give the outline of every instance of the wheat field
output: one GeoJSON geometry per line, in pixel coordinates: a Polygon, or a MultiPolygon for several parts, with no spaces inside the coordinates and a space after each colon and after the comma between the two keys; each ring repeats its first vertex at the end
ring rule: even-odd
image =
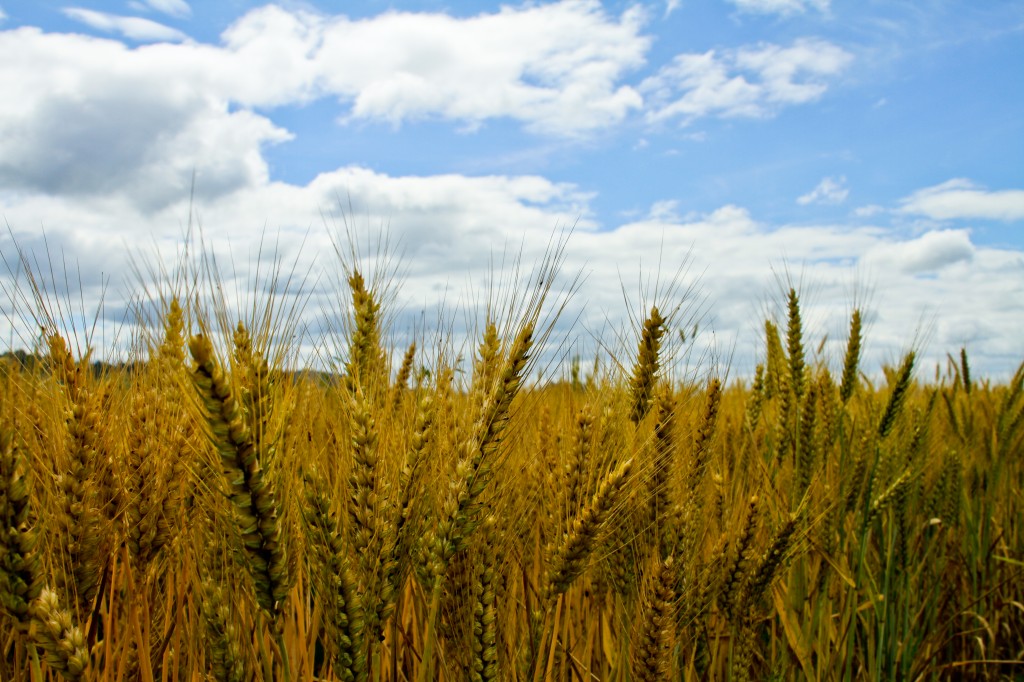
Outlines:
{"type": "Polygon", "coordinates": [[[392,281],[347,263],[337,350],[322,371],[296,369],[278,331],[296,319],[273,300],[238,315],[195,294],[198,286],[164,285],[150,295],[156,315],[134,344],[130,363],[100,365],[35,295],[41,342],[28,353],[7,354],[0,368],[0,680],[367,680],[899,680],[1024,679],[1024,363],[1007,383],[971,377],[968,349],[953,349],[944,368],[919,368],[913,347],[879,379],[861,365],[864,311],[853,308],[843,358],[808,350],[797,287],[784,292],[783,314],[763,324],[763,355],[752,380],[730,379],[712,369],[672,372],[682,334],[680,308],[668,299],[632,312],[638,323],[618,351],[535,381],[558,309],[548,294],[557,259],[549,259],[510,302],[492,306],[474,322],[472,348],[461,350],[443,328],[396,349],[389,321],[392,281]]]}

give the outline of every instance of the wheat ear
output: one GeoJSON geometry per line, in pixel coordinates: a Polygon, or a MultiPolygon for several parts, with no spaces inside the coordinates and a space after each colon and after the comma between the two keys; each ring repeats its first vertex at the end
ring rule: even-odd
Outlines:
{"type": "Polygon", "coordinates": [[[495,568],[496,555],[495,540],[495,518],[490,516],[483,522],[481,532],[483,537],[473,583],[473,612],[470,678],[472,682],[492,682],[498,678],[496,635],[497,620],[495,586],[496,575],[495,568]]]}
{"type": "Polygon", "coordinates": [[[40,595],[42,588],[42,578],[39,553],[37,549],[37,531],[31,516],[30,497],[24,474],[24,460],[17,443],[15,434],[7,429],[0,429],[0,607],[12,616],[21,628],[27,628],[31,618],[31,604],[40,595]]]}
{"type": "Polygon", "coordinates": [[[335,673],[343,680],[350,682],[363,679],[365,674],[365,655],[363,649],[363,609],[356,582],[351,572],[346,548],[322,478],[314,470],[307,473],[305,478],[306,506],[304,512],[315,561],[314,577],[315,592],[320,599],[324,611],[329,640],[328,649],[331,654],[335,673]]]}
{"type": "Polygon", "coordinates": [[[670,556],[658,562],[651,578],[652,592],[642,623],[642,632],[634,658],[634,679],[638,682],[654,682],[669,679],[671,660],[670,655],[676,616],[676,589],[677,578],[674,557],[670,556]]]}
{"type": "Polygon", "coordinates": [[[385,364],[384,354],[380,339],[380,303],[375,300],[373,292],[367,289],[365,280],[357,269],[347,278],[352,297],[354,321],[349,342],[349,357],[345,367],[347,384],[350,390],[354,388],[353,381],[364,387],[382,386],[386,389],[388,383],[383,375],[385,364]]]}
{"type": "Polygon", "coordinates": [[[802,324],[798,296],[794,288],[789,289],[787,303],[788,315],[787,338],[787,347],[789,359],[789,369],[790,389],[798,401],[803,395],[806,382],[806,373],[802,333],[802,324]]]}
{"type": "Polygon", "coordinates": [[[624,462],[616,469],[608,474],[589,503],[574,520],[571,527],[558,544],[548,548],[549,562],[544,584],[544,595],[549,598],[565,592],[583,571],[590,554],[604,525],[622,490],[632,468],[633,459],[624,462]]]}
{"type": "Polygon", "coordinates": [[[194,363],[192,380],[205,409],[211,441],[219,455],[229,486],[229,495],[237,515],[246,557],[255,586],[257,602],[274,623],[278,623],[277,617],[290,588],[291,579],[277,503],[273,490],[265,478],[253,437],[244,417],[236,393],[217,360],[209,338],[202,334],[192,337],[189,346],[194,363]]]}
{"type": "Polygon", "coordinates": [[[719,593],[719,603],[730,621],[737,615],[735,608],[740,600],[743,592],[744,581],[750,570],[751,556],[750,545],[754,534],[758,503],[758,497],[754,494],[749,499],[740,529],[731,544],[731,551],[729,561],[725,564],[723,577],[719,593]]]}
{"type": "Polygon", "coordinates": [[[658,309],[655,305],[644,323],[639,342],[637,355],[630,382],[630,395],[631,399],[630,418],[634,424],[638,424],[648,412],[651,406],[660,361],[659,356],[661,340],[665,332],[666,320],[661,315],[658,309]]]}
{"type": "Polygon", "coordinates": [[[519,331],[498,377],[480,409],[479,416],[470,436],[463,446],[463,457],[457,464],[454,478],[450,483],[450,492],[443,505],[441,517],[432,539],[432,580],[438,580],[454,554],[466,548],[469,538],[478,524],[480,511],[479,499],[491,478],[491,460],[500,445],[513,399],[518,393],[531,348],[534,326],[532,322],[528,322],[519,331]]]}
{"type": "Polygon", "coordinates": [[[792,514],[782,526],[777,530],[768,547],[762,555],[758,563],[745,587],[742,601],[753,604],[761,602],[765,597],[767,591],[789,554],[798,525],[799,518],[798,514],[792,514]]]}
{"type": "Polygon", "coordinates": [[[49,337],[50,361],[54,372],[59,378],[70,408],[67,421],[66,444],[69,459],[67,471],[57,476],[63,499],[59,521],[67,546],[69,572],[58,576],[58,582],[66,594],[77,594],[77,602],[82,612],[90,610],[99,587],[102,572],[102,554],[100,543],[97,491],[93,485],[100,456],[99,424],[101,415],[94,392],[90,390],[87,359],[76,362],[61,336],[54,334],[49,337]]]}
{"type": "Polygon", "coordinates": [[[664,560],[673,552],[675,533],[669,522],[669,515],[672,509],[669,493],[670,475],[676,450],[675,429],[675,403],[672,395],[667,391],[660,391],[657,400],[657,420],[655,426],[654,453],[653,469],[649,481],[652,526],[657,534],[660,559],[664,560]]]}
{"type": "Polygon", "coordinates": [[[849,338],[846,349],[840,388],[840,398],[844,404],[850,400],[857,386],[858,375],[862,338],[862,326],[861,313],[860,309],[854,309],[851,317],[849,338]]]}
{"type": "Polygon", "coordinates": [[[706,391],[704,406],[700,422],[692,440],[691,463],[685,484],[684,501],[673,509],[676,520],[675,557],[690,557],[697,541],[699,515],[701,511],[701,501],[708,462],[711,452],[711,445],[717,424],[722,394],[721,380],[716,377],[709,381],[706,391]]]}
{"type": "Polygon", "coordinates": [[[90,657],[85,637],[81,629],[74,623],[71,613],[61,605],[58,595],[52,589],[44,588],[34,603],[33,614],[33,628],[35,643],[43,650],[47,665],[66,679],[75,682],[85,679],[90,657]]]}
{"type": "MultiPolygon", "coordinates": [[[[553,532],[558,533],[563,532],[569,520],[577,514],[586,487],[585,479],[593,438],[593,412],[585,406],[577,415],[572,447],[569,452],[567,460],[562,468],[562,476],[558,479],[549,482],[559,490],[557,508],[552,516],[553,532]]],[[[545,424],[549,423],[545,416],[545,424]]],[[[549,414],[545,410],[544,415],[549,414]]]]}
{"type": "Polygon", "coordinates": [[[417,348],[416,341],[411,342],[404,355],[393,385],[392,406],[392,413],[397,413],[402,403],[402,398],[408,387],[409,380],[411,376],[417,348]]]}
{"type": "Polygon", "coordinates": [[[878,439],[884,439],[891,432],[904,403],[910,387],[915,358],[915,352],[910,350],[904,358],[896,376],[894,385],[878,428],[878,439]]]}
{"type": "Polygon", "coordinates": [[[225,597],[223,589],[211,579],[203,581],[200,609],[210,639],[208,652],[210,672],[217,682],[242,682],[247,678],[244,658],[239,646],[240,634],[232,618],[232,609],[225,597]]]}

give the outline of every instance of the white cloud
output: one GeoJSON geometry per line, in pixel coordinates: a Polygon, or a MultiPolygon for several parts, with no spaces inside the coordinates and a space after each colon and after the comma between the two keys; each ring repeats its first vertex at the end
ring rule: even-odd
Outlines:
{"type": "Polygon", "coordinates": [[[85,24],[97,30],[121,35],[131,40],[142,42],[176,42],[186,40],[188,36],[180,31],[151,20],[137,17],[122,16],[80,8],[66,8],[62,12],[70,18],[85,24]]]}
{"type": "MultiPolygon", "coordinates": [[[[521,250],[527,265],[539,259],[555,229],[577,223],[566,252],[565,277],[581,272],[586,278],[578,298],[569,306],[562,329],[579,315],[579,324],[571,333],[589,344],[591,331],[614,345],[614,335],[629,327],[621,286],[637,297],[636,285],[660,271],[665,278],[690,254],[693,260],[686,282],[701,277],[698,289],[709,298],[701,329],[715,331],[700,338],[722,350],[735,346],[736,372],[748,372],[761,344],[759,337],[766,292],[773,292],[780,263],[799,266],[802,280],[814,294],[805,298],[805,320],[809,347],[827,333],[841,358],[852,285],[867,272],[869,285],[877,291],[870,310],[876,317],[868,338],[867,372],[899,355],[928,311],[939,312],[931,345],[922,354],[923,364],[943,358],[945,352],[968,341],[978,373],[1009,372],[1018,363],[1020,322],[1024,313],[1024,253],[976,246],[964,230],[939,231],[908,238],[878,226],[825,225],[797,227],[761,223],[743,207],[730,204],[704,215],[680,216],[671,199],[654,205],[645,218],[599,230],[590,211],[591,196],[578,187],[537,176],[393,176],[354,166],[323,173],[304,186],[269,181],[200,200],[196,207],[206,237],[225,263],[229,243],[242,268],[258,244],[260,226],[267,226],[272,240],[280,228],[283,255],[290,260],[304,237],[307,241],[299,267],[325,273],[318,288],[312,289],[306,317],[314,324],[323,305],[334,306],[322,284],[338,271],[321,217],[352,197],[356,230],[373,232],[386,224],[393,240],[401,244],[408,273],[398,300],[410,317],[445,300],[450,306],[478,302],[493,260],[521,250]]],[[[19,241],[35,246],[40,224],[47,229],[51,246],[79,259],[85,269],[86,303],[98,301],[101,268],[115,282],[131,280],[124,254],[136,249],[147,255],[155,241],[172,254],[189,210],[187,190],[175,202],[147,214],[118,193],[83,197],[0,191],[0,209],[19,241]]],[[[247,290],[226,272],[225,290],[247,290]]],[[[118,311],[118,293],[108,293],[107,308],[118,311]]],[[[0,319],[0,338],[9,336],[0,319]]]]}
{"type": "Polygon", "coordinates": [[[682,4],[682,0],[666,0],[664,14],[666,18],[680,8],[682,4]]]}
{"type": "Polygon", "coordinates": [[[191,16],[191,6],[184,0],[138,0],[129,3],[130,6],[138,10],[151,10],[170,15],[179,18],[191,16]]]}
{"type": "Polygon", "coordinates": [[[648,219],[654,221],[659,221],[668,222],[680,220],[679,215],[680,202],[677,200],[663,200],[653,203],[648,213],[648,219]]]}
{"type": "Polygon", "coordinates": [[[848,196],[849,191],[845,186],[846,180],[844,176],[837,179],[830,177],[824,177],[814,189],[798,198],[797,203],[801,205],[816,204],[822,204],[837,205],[843,203],[848,196]]]}
{"type": "MultiPolygon", "coordinates": [[[[161,43],[130,48],[120,42],[76,34],[55,34],[28,27],[0,33],[0,88],[0,186],[57,195],[87,196],[117,191],[148,212],[160,209],[190,185],[193,172],[204,179],[199,185],[208,198],[261,184],[269,174],[261,147],[291,139],[291,134],[254,110],[336,97],[346,118],[398,122],[419,117],[442,117],[473,126],[492,118],[512,117],[534,130],[572,136],[615,124],[641,103],[639,94],[617,82],[626,69],[642,64],[650,40],[639,33],[643,18],[637,9],[612,19],[595,1],[572,1],[551,5],[522,7],[464,19],[393,12],[358,21],[271,6],[251,11],[226,29],[220,45],[161,43]]],[[[181,37],[160,24],[71,8],[68,15],[102,29],[155,40],[181,37]]]]}
{"type": "Polygon", "coordinates": [[[966,179],[953,179],[941,184],[917,191],[902,201],[902,212],[923,215],[936,220],[961,219],[990,219],[1010,222],[1024,220],[1024,190],[987,191],[966,179]]]}
{"type": "Polygon", "coordinates": [[[798,39],[789,47],[765,44],[739,50],[734,58],[737,69],[759,74],[768,101],[786,104],[800,104],[816,100],[828,89],[824,79],[839,74],[852,62],[852,55],[839,47],[820,39],[798,39]]]}
{"type": "Polygon", "coordinates": [[[911,274],[925,273],[937,270],[962,261],[969,261],[974,257],[975,249],[966,230],[940,230],[925,233],[917,238],[903,241],[887,240],[876,245],[865,254],[865,262],[878,269],[892,269],[911,274]]]}
{"type": "MultiPolygon", "coordinates": [[[[352,102],[351,118],[384,119],[397,124],[410,119],[436,116],[475,124],[494,117],[510,117],[524,122],[530,129],[554,134],[574,134],[598,129],[617,123],[643,103],[635,89],[617,83],[626,72],[642,65],[650,39],[639,34],[644,17],[639,9],[628,10],[617,20],[608,16],[599,2],[588,0],[514,8],[504,7],[500,12],[461,19],[439,14],[386,13],[367,20],[332,19],[325,24],[316,58],[326,91],[352,102]]],[[[246,22],[259,19],[259,11],[249,14],[246,22]]]]}
{"type": "MultiPolygon", "coordinates": [[[[461,19],[444,14],[389,12],[359,20],[270,5],[250,11],[225,30],[221,46],[185,45],[161,55],[178,66],[178,74],[165,66],[163,70],[176,79],[198,78],[200,84],[217,88],[213,94],[247,106],[272,106],[323,97],[337,97],[346,120],[386,121],[396,125],[425,117],[453,120],[470,129],[492,118],[511,118],[540,133],[570,136],[586,134],[618,123],[643,105],[638,91],[620,81],[630,71],[643,65],[651,40],[640,33],[646,16],[638,6],[614,18],[595,0],[567,0],[559,3],[511,8],[461,19]]],[[[184,34],[147,20],[74,9],[68,15],[100,29],[151,40],[181,39],[184,34]]]]}
{"type": "Polygon", "coordinates": [[[643,81],[639,89],[649,98],[647,119],[654,122],[680,118],[686,123],[702,116],[715,115],[727,117],[759,117],[770,116],[783,106],[807,103],[819,99],[828,89],[828,80],[842,72],[852,60],[852,56],[840,47],[819,39],[798,39],[789,48],[771,44],[762,44],[719,53],[713,49],[701,54],[686,53],[678,55],[655,75],[643,81]]]}
{"type": "Polygon", "coordinates": [[[791,15],[804,12],[809,8],[824,12],[828,11],[831,0],[728,0],[742,11],[751,13],[791,15]]]}
{"type": "Polygon", "coordinates": [[[885,212],[885,208],[876,204],[870,204],[855,208],[853,212],[854,215],[859,218],[868,218],[885,212]]]}
{"type": "Polygon", "coordinates": [[[209,197],[265,182],[268,172],[260,147],[289,139],[290,135],[264,117],[244,109],[231,111],[227,98],[217,96],[210,69],[202,68],[218,62],[200,59],[197,47],[159,44],[130,50],[118,42],[79,35],[43,34],[38,29],[24,28],[0,33],[0,52],[9,56],[0,66],[0,88],[9,95],[0,100],[0,187],[52,195],[92,196],[119,193],[146,210],[155,210],[181,196],[190,185],[193,172],[204,179],[200,185],[209,197]]]}
{"type": "Polygon", "coordinates": [[[1,6],[0,9],[0,22],[2,22],[6,20],[8,16],[2,8],[1,6]]]}

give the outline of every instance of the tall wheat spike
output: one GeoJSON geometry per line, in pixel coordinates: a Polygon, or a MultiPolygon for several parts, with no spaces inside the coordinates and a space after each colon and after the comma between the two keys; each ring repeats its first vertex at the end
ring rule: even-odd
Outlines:
{"type": "Polygon", "coordinates": [[[910,386],[916,355],[914,351],[907,353],[898,371],[884,412],[878,426],[878,435],[880,439],[886,438],[890,433],[896,422],[897,417],[903,406],[910,386]]]}
{"type": "Polygon", "coordinates": [[[806,368],[804,356],[802,323],[799,304],[799,298],[794,288],[789,289],[787,301],[788,316],[787,337],[787,343],[789,363],[789,377],[790,389],[798,401],[802,398],[806,384],[806,368]]]}
{"type": "Polygon", "coordinates": [[[840,391],[840,396],[843,403],[849,402],[857,386],[862,337],[862,319],[860,309],[854,309],[851,316],[850,329],[844,360],[840,391]]]}
{"type": "Polygon", "coordinates": [[[203,402],[211,441],[219,456],[226,475],[229,495],[236,513],[244,548],[244,553],[255,585],[257,603],[275,624],[291,585],[291,576],[274,492],[266,480],[254,440],[244,417],[235,391],[216,358],[212,344],[206,335],[199,334],[192,337],[189,346],[194,364],[192,379],[197,392],[203,402]]]}
{"type": "Polygon", "coordinates": [[[746,412],[746,420],[751,429],[756,425],[761,415],[766,393],[765,378],[765,367],[763,363],[758,363],[755,369],[755,375],[748,400],[746,412]]]}
{"type": "Polygon", "coordinates": [[[559,489],[557,513],[552,515],[551,522],[556,529],[564,529],[567,522],[575,516],[583,499],[587,484],[586,478],[589,464],[590,452],[592,446],[594,414],[587,406],[577,413],[572,445],[567,460],[563,466],[560,480],[551,481],[559,489]]]}
{"type": "Polygon", "coordinates": [[[380,302],[376,300],[373,292],[368,289],[361,273],[354,269],[347,280],[352,296],[352,305],[354,321],[349,342],[349,356],[345,366],[345,375],[350,391],[355,389],[354,383],[358,383],[366,389],[370,387],[387,386],[384,374],[386,364],[380,337],[380,302]]]}
{"type": "Polygon", "coordinates": [[[348,505],[349,529],[354,555],[358,557],[365,575],[370,575],[379,557],[380,529],[378,525],[381,515],[380,492],[378,480],[379,474],[378,435],[375,421],[370,413],[368,404],[361,390],[357,386],[351,395],[350,414],[350,441],[351,463],[348,484],[348,505]]]}
{"type": "Polygon", "coordinates": [[[393,393],[392,402],[392,411],[395,412],[400,408],[402,401],[402,397],[408,387],[409,380],[412,374],[414,361],[416,356],[417,345],[415,341],[412,341],[405,352],[392,388],[393,393]]]}
{"type": "Polygon", "coordinates": [[[101,404],[92,388],[88,371],[88,356],[78,362],[67,349],[64,339],[60,335],[52,334],[48,340],[51,367],[60,380],[68,403],[66,446],[68,457],[68,469],[59,473],[58,480],[62,493],[61,531],[67,546],[67,557],[70,570],[58,575],[58,581],[65,594],[77,601],[78,611],[83,614],[89,612],[99,589],[102,573],[103,554],[96,482],[101,444],[99,431],[101,404]]]}
{"type": "Polygon", "coordinates": [[[435,570],[442,570],[456,553],[466,548],[469,537],[479,523],[480,506],[478,500],[491,478],[491,461],[500,445],[509,414],[512,401],[519,392],[523,371],[528,361],[534,329],[533,322],[526,322],[517,334],[500,374],[485,398],[470,437],[463,443],[463,455],[456,468],[450,491],[442,510],[433,551],[435,570]]]}
{"type": "Polygon", "coordinates": [[[646,415],[651,408],[660,362],[659,356],[661,340],[665,332],[666,321],[659,312],[657,306],[653,306],[643,326],[638,344],[637,356],[633,368],[630,384],[631,405],[630,420],[637,425],[646,415]]]}
{"type": "Polygon", "coordinates": [[[770,399],[779,393],[786,385],[788,373],[786,369],[786,362],[785,353],[780,339],[778,327],[771,320],[766,320],[765,325],[766,347],[767,347],[765,364],[766,368],[765,379],[765,398],[770,399]]]}

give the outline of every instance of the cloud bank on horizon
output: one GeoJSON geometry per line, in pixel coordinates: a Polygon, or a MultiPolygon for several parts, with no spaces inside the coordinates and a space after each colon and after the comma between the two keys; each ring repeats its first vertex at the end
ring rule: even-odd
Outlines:
{"type": "MultiPolygon", "coordinates": [[[[412,314],[444,300],[470,303],[503,251],[521,252],[527,263],[541,257],[554,232],[572,225],[564,272],[586,278],[567,319],[581,319],[573,333],[621,335],[628,322],[622,289],[638,307],[645,278],[668,278],[682,262],[704,298],[700,341],[746,374],[759,350],[757,333],[787,275],[802,286],[809,329],[830,348],[841,348],[851,305],[869,304],[869,363],[892,361],[921,334],[932,362],[966,345],[978,372],[1006,376],[1024,357],[1024,190],[1017,165],[1024,149],[1024,92],[1004,85],[994,65],[1023,54],[1024,9],[1012,2],[954,3],[926,12],[832,5],[826,0],[728,0],[611,5],[585,0],[504,5],[404,3],[382,13],[371,2],[355,3],[342,15],[326,3],[238,4],[237,15],[180,0],[6,6],[0,18],[0,214],[11,230],[0,242],[8,262],[16,244],[28,252],[62,252],[80,265],[84,300],[97,304],[107,277],[116,283],[106,295],[107,314],[121,322],[132,281],[132,254],[174,253],[192,210],[212,248],[244,265],[264,236],[305,267],[336,271],[329,232],[342,219],[365,231],[385,227],[402,251],[406,277],[400,303],[412,314]]],[[[13,340],[11,300],[1,300],[0,333],[13,340]]],[[[315,318],[332,294],[318,287],[308,310],[315,318]]]]}

